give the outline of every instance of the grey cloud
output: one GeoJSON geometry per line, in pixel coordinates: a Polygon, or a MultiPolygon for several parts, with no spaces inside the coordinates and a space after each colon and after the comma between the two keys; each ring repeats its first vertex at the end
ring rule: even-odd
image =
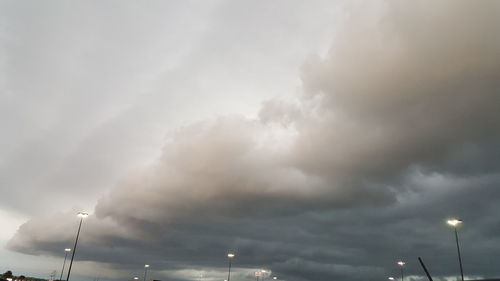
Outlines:
{"type": "MultiPolygon", "coordinates": [[[[215,118],[183,127],[169,135],[162,154],[156,162],[144,170],[125,178],[96,203],[95,216],[89,222],[80,259],[114,263],[117,269],[125,270],[148,259],[165,270],[205,267],[218,272],[225,271],[224,254],[229,249],[237,251],[237,268],[269,267],[286,280],[382,280],[398,271],[394,263],[398,258],[408,260],[407,274],[418,279],[422,272],[416,263],[416,256],[423,256],[437,276],[444,277],[456,273],[455,254],[450,230],[442,223],[447,216],[460,216],[467,222],[463,229],[463,240],[480,242],[464,247],[467,274],[489,277],[499,273],[490,257],[496,250],[498,232],[494,197],[498,197],[498,153],[500,113],[500,73],[498,4],[491,2],[440,2],[401,3],[379,2],[373,11],[360,7],[354,8],[326,58],[311,58],[302,68],[303,94],[296,103],[276,100],[264,102],[258,120],[237,115],[215,118]]],[[[35,254],[53,253],[72,237],[43,230],[43,220],[33,219],[21,227],[8,246],[13,250],[35,254]],[[32,237],[33,232],[41,232],[37,240],[32,237]]],[[[71,229],[74,219],[58,220],[58,229],[71,229]]],[[[182,279],[175,272],[168,276],[182,279]]],[[[250,280],[252,276],[239,277],[250,280]]]]}
{"type": "Polygon", "coordinates": [[[0,171],[3,183],[11,188],[2,196],[4,207],[27,215],[56,212],[59,207],[48,208],[54,198],[45,194],[56,194],[63,209],[74,208],[75,194],[79,194],[79,204],[90,208],[122,176],[153,161],[162,145],[165,132],[186,123],[236,111],[245,115],[253,115],[262,99],[275,95],[289,95],[290,77],[299,84],[295,69],[310,50],[323,49],[336,22],[337,8],[327,1],[304,4],[299,1],[274,2],[273,11],[286,3],[287,11],[274,16],[268,2],[247,4],[228,1],[205,1],[201,3],[190,1],[155,1],[141,4],[119,1],[104,3],[96,1],[70,5],[61,1],[0,2],[0,26],[2,41],[0,48],[0,121],[3,132],[0,141],[0,171]],[[318,16],[314,22],[298,16],[305,11],[318,16]],[[21,195],[32,204],[17,205],[12,203],[21,195]],[[272,26],[283,36],[270,35],[268,26],[272,26]],[[273,41],[273,49],[266,43],[273,41]],[[263,11],[267,12],[265,17],[259,15],[263,11]],[[83,187],[88,192],[80,193],[83,187]]]}
{"type": "Polygon", "coordinates": [[[84,187],[89,192],[79,195],[82,201],[95,202],[105,185],[111,185],[123,170],[131,168],[129,163],[144,159],[141,146],[156,145],[149,139],[162,138],[151,132],[151,116],[131,109],[144,92],[147,83],[166,68],[175,66],[177,56],[181,56],[199,33],[199,26],[195,21],[183,25],[182,35],[173,23],[184,17],[195,18],[200,21],[210,18],[211,7],[199,4],[196,11],[191,10],[189,4],[151,2],[136,10],[134,5],[118,3],[96,7],[97,2],[71,5],[61,1],[51,1],[45,2],[28,1],[24,2],[2,2],[2,42],[1,48],[3,77],[0,100],[1,123],[3,130],[1,141],[2,153],[1,173],[4,185],[31,190],[22,195],[34,204],[22,206],[11,204],[19,195],[14,188],[3,196],[4,204],[19,211],[30,213],[35,209],[50,203],[53,199],[42,194],[55,193],[62,198],[61,205],[73,208],[68,199],[84,187]],[[143,137],[137,146],[130,143],[130,138],[122,135],[122,124],[142,124],[127,132],[132,135],[143,137]],[[93,144],[92,139],[101,142],[116,136],[115,146],[100,152],[101,144],[93,144]],[[80,171],[85,170],[92,174],[92,180],[75,176],[73,170],[80,171]],[[103,157],[107,154],[119,153],[128,161],[118,161],[103,157]],[[120,152],[118,143],[127,146],[127,153],[120,152]],[[87,156],[100,154],[99,160],[87,156]],[[98,174],[106,169],[107,174],[98,174]],[[101,132],[104,126],[108,132],[101,132]]]}
{"type": "MultiPolygon", "coordinates": [[[[399,3],[387,2],[385,7],[388,11],[387,15],[374,20],[363,12],[355,11],[325,60],[312,60],[304,66],[303,75],[306,96],[319,98],[323,101],[318,105],[319,120],[303,121],[298,138],[294,158],[297,165],[309,171],[325,174],[350,174],[376,178],[398,175],[412,165],[432,166],[436,169],[445,169],[453,153],[462,153],[467,146],[483,147],[498,142],[498,127],[500,120],[497,109],[500,103],[498,92],[499,58],[496,49],[500,44],[498,33],[492,23],[497,6],[486,2],[455,5],[445,2],[433,5],[420,5],[410,8],[399,3]],[[486,41],[483,37],[484,33],[492,35],[486,41]]],[[[492,163],[488,158],[475,158],[481,162],[488,162],[496,168],[499,163],[492,163]]],[[[488,154],[493,147],[487,147],[488,154]]]]}

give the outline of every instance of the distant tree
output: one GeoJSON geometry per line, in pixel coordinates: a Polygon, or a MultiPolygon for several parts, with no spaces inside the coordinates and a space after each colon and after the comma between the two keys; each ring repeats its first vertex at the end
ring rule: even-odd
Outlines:
{"type": "Polygon", "coordinates": [[[2,275],[4,279],[5,278],[12,278],[13,276],[13,275],[12,271],[9,270],[7,271],[2,275]]]}
{"type": "Polygon", "coordinates": [[[18,279],[23,280],[27,279],[26,278],[24,275],[20,275],[18,278],[18,279]]]}

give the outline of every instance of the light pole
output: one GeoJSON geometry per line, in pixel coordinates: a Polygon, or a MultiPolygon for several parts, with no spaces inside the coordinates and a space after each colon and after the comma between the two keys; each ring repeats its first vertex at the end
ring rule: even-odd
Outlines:
{"type": "Polygon", "coordinates": [[[233,253],[228,253],[227,255],[229,263],[228,276],[227,281],[230,281],[231,266],[232,260],[235,256],[235,254],[233,253]]]}
{"type": "Polygon", "coordinates": [[[150,266],[149,264],[145,264],[144,266],[145,270],[144,275],[144,281],[146,281],[147,271],[150,266]]]}
{"type": "Polygon", "coordinates": [[[401,260],[396,263],[401,267],[401,281],[404,281],[404,277],[403,268],[406,263],[403,261],[401,260]]]}
{"type": "Polygon", "coordinates": [[[72,250],[70,248],[66,248],[65,250],[64,248],[65,254],[65,256],[62,269],[61,272],[59,281],[60,280],[62,280],[63,272],[64,272],[65,264],[67,257],[68,253],[72,250]]]}
{"type": "Polygon", "coordinates": [[[69,267],[66,281],[69,281],[70,273],[71,273],[72,265],[76,251],[77,245],[78,240],[82,224],[84,218],[88,217],[89,214],[86,212],[78,212],[77,216],[80,217],[80,221],[75,242],[73,249],[72,255],[69,267]]]}
{"type": "Polygon", "coordinates": [[[457,250],[461,276],[461,280],[464,281],[463,267],[462,264],[460,248],[459,244],[458,233],[457,229],[458,225],[463,223],[463,220],[454,218],[452,219],[448,219],[447,222],[450,225],[454,228],[454,230],[456,241],[457,250]]]}

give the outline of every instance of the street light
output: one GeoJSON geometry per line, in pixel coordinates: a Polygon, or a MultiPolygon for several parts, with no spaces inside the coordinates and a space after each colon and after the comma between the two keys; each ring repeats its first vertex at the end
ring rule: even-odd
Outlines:
{"type": "Polygon", "coordinates": [[[80,221],[75,242],[73,249],[72,255],[66,281],[69,281],[70,273],[71,273],[72,265],[76,251],[77,245],[78,240],[82,224],[84,218],[85,218],[89,216],[89,213],[85,212],[78,212],[77,216],[80,217],[80,221]]]}
{"type": "Polygon", "coordinates": [[[149,264],[145,264],[144,266],[145,270],[144,275],[144,281],[146,281],[147,271],[150,266],[149,264]]]}
{"type": "Polygon", "coordinates": [[[394,281],[397,280],[393,277],[388,277],[388,280],[394,281]]]}
{"type": "Polygon", "coordinates": [[[277,280],[278,279],[275,275],[273,278],[273,280],[277,280]]]}
{"type": "Polygon", "coordinates": [[[401,267],[401,281],[404,281],[404,277],[403,268],[406,263],[403,261],[401,260],[396,263],[401,267]]]}
{"type": "Polygon", "coordinates": [[[70,248],[66,248],[65,250],[64,248],[65,254],[65,256],[62,269],[61,272],[59,281],[60,280],[62,280],[62,276],[64,271],[65,265],[65,264],[67,257],[68,253],[72,250],[70,248]]]}
{"type": "Polygon", "coordinates": [[[464,281],[463,267],[462,264],[460,249],[459,244],[458,234],[457,227],[464,222],[462,221],[464,220],[453,218],[452,219],[448,219],[447,222],[450,225],[454,228],[454,230],[456,241],[458,256],[459,263],[461,276],[461,280],[464,281]]]}
{"type": "Polygon", "coordinates": [[[228,277],[227,281],[230,281],[231,266],[231,262],[232,260],[235,256],[235,254],[233,253],[228,253],[227,255],[229,263],[228,276],[228,277]]]}

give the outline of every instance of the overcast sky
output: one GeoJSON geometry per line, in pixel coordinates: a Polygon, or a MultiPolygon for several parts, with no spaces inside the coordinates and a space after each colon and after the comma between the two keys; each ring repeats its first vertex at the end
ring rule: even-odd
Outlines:
{"type": "Polygon", "coordinates": [[[465,221],[459,230],[466,278],[500,278],[500,187],[500,2],[488,1],[249,1],[0,1],[0,225],[0,270],[45,278],[62,267],[63,249],[72,246],[78,225],[77,211],[88,210],[92,215],[84,221],[72,280],[127,280],[142,275],[144,263],[151,264],[150,278],[169,280],[221,281],[227,277],[227,251],[236,252],[231,280],[252,281],[256,270],[267,269],[284,281],[383,280],[400,274],[395,261],[406,260],[405,281],[425,280],[416,258],[421,255],[436,280],[455,280],[459,274],[453,230],[446,225],[446,218],[459,217],[465,221]]]}

